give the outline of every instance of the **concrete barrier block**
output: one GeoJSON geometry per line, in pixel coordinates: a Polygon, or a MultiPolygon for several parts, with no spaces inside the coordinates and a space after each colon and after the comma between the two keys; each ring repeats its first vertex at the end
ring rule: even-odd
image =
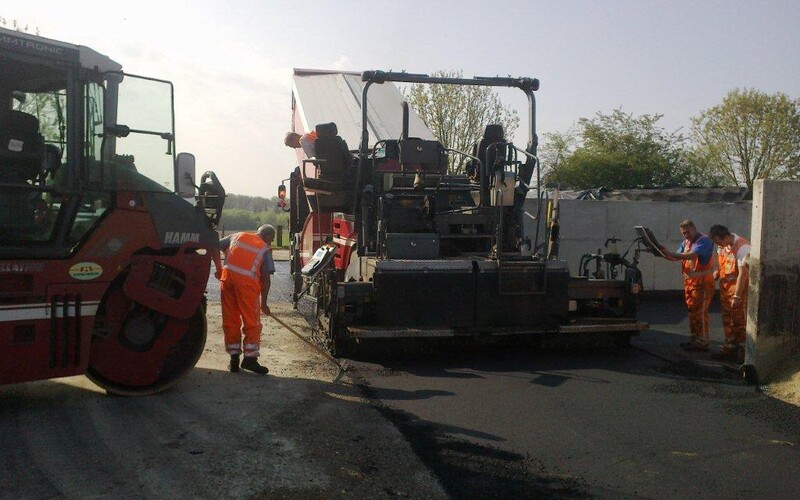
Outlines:
{"type": "Polygon", "coordinates": [[[778,366],[800,346],[800,308],[796,307],[800,299],[800,226],[797,222],[796,207],[800,206],[800,181],[768,181],[758,180],[755,184],[753,203],[752,244],[750,265],[751,273],[747,331],[746,364],[754,365],[759,381],[767,381],[778,366]]]}

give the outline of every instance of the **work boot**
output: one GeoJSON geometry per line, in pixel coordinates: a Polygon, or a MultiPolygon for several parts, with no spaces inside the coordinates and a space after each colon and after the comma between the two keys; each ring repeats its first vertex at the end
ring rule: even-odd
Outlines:
{"type": "Polygon", "coordinates": [[[229,371],[233,373],[237,373],[239,372],[240,364],[240,358],[239,354],[233,354],[230,356],[229,371]]]}
{"type": "Polygon", "coordinates": [[[260,365],[255,357],[245,357],[241,364],[241,368],[262,375],[266,375],[269,371],[267,367],[260,365]]]}

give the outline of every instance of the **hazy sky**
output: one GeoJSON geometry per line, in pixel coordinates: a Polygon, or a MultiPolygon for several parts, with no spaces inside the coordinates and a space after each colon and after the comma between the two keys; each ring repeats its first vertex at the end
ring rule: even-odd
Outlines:
{"type": "MultiPolygon", "coordinates": [[[[537,97],[539,134],[566,129],[579,118],[619,108],[634,114],[664,114],[660,124],[669,130],[689,127],[691,117],[718,103],[730,89],[750,87],[800,98],[800,0],[733,1],[629,0],[566,1],[500,0],[358,1],[354,0],[256,1],[220,0],[111,2],[42,0],[35,2],[4,2],[0,16],[38,29],[43,36],[90,47],[121,63],[127,72],[170,80],[175,84],[177,147],[196,154],[198,174],[213,169],[229,193],[270,197],[296,163],[294,155],[281,141],[290,128],[291,68],[361,70],[374,69],[428,73],[443,69],[461,69],[465,76],[531,76],[542,80],[537,97]]],[[[507,104],[519,109],[523,124],[527,116],[524,95],[519,91],[502,94],[507,104]]]]}

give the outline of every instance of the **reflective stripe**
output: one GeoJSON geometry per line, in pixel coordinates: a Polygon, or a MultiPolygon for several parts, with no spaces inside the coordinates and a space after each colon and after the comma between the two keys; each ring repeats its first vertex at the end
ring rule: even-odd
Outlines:
{"type": "Polygon", "coordinates": [[[254,260],[252,268],[251,268],[253,273],[256,273],[263,263],[264,257],[266,253],[270,248],[266,245],[260,249],[259,249],[254,260]]]}
{"type": "MultiPolygon", "coordinates": [[[[51,305],[46,303],[38,303],[36,304],[21,304],[6,306],[0,306],[0,323],[19,321],[26,321],[51,319],[51,305]]],[[[81,317],[96,316],[100,301],[89,301],[87,302],[82,302],[80,307],[81,317]]],[[[75,317],[75,311],[74,302],[70,302],[67,311],[67,317],[75,317]]],[[[55,311],[57,318],[64,317],[64,312],[61,302],[55,311]]]]}
{"type": "Polygon", "coordinates": [[[257,344],[245,344],[244,347],[247,350],[257,350],[259,349],[259,345],[257,344]]]}
{"type": "Polygon", "coordinates": [[[240,241],[238,239],[234,241],[232,241],[230,246],[232,247],[236,247],[244,249],[249,251],[253,253],[258,253],[261,249],[257,247],[248,244],[240,241]]]}
{"type": "Polygon", "coordinates": [[[353,238],[346,238],[334,237],[333,239],[334,243],[345,246],[351,246],[356,244],[357,243],[357,239],[353,238]]]}
{"type": "MultiPolygon", "coordinates": [[[[259,272],[264,260],[264,256],[271,248],[257,236],[249,233],[237,233],[232,238],[229,246],[226,252],[226,261],[222,269],[255,279],[259,276],[259,272]]],[[[226,274],[223,273],[223,280],[226,274]]]]}
{"type": "Polygon", "coordinates": [[[237,266],[225,264],[224,268],[230,271],[235,273],[244,275],[256,279],[257,275],[254,271],[241,268],[237,266]]]}

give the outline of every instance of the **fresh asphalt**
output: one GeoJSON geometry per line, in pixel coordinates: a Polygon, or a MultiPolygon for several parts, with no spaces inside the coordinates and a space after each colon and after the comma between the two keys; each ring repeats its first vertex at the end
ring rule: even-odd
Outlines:
{"type": "MultiPolygon", "coordinates": [[[[386,348],[374,355],[360,354],[358,360],[349,360],[352,374],[360,380],[366,393],[384,407],[385,414],[394,421],[453,498],[513,497],[694,498],[795,498],[800,486],[800,408],[769,398],[744,381],[732,367],[711,361],[708,353],[684,353],[678,345],[689,336],[685,307],[679,297],[644,300],[640,318],[652,325],[626,349],[595,349],[576,351],[541,350],[529,347],[489,346],[463,348],[441,345],[414,351],[386,348]]],[[[289,301],[288,263],[278,262],[270,300],[289,301]]],[[[717,303],[712,310],[712,340],[717,348],[723,336],[717,303]]],[[[214,300],[213,277],[208,298],[214,300]]]]}

